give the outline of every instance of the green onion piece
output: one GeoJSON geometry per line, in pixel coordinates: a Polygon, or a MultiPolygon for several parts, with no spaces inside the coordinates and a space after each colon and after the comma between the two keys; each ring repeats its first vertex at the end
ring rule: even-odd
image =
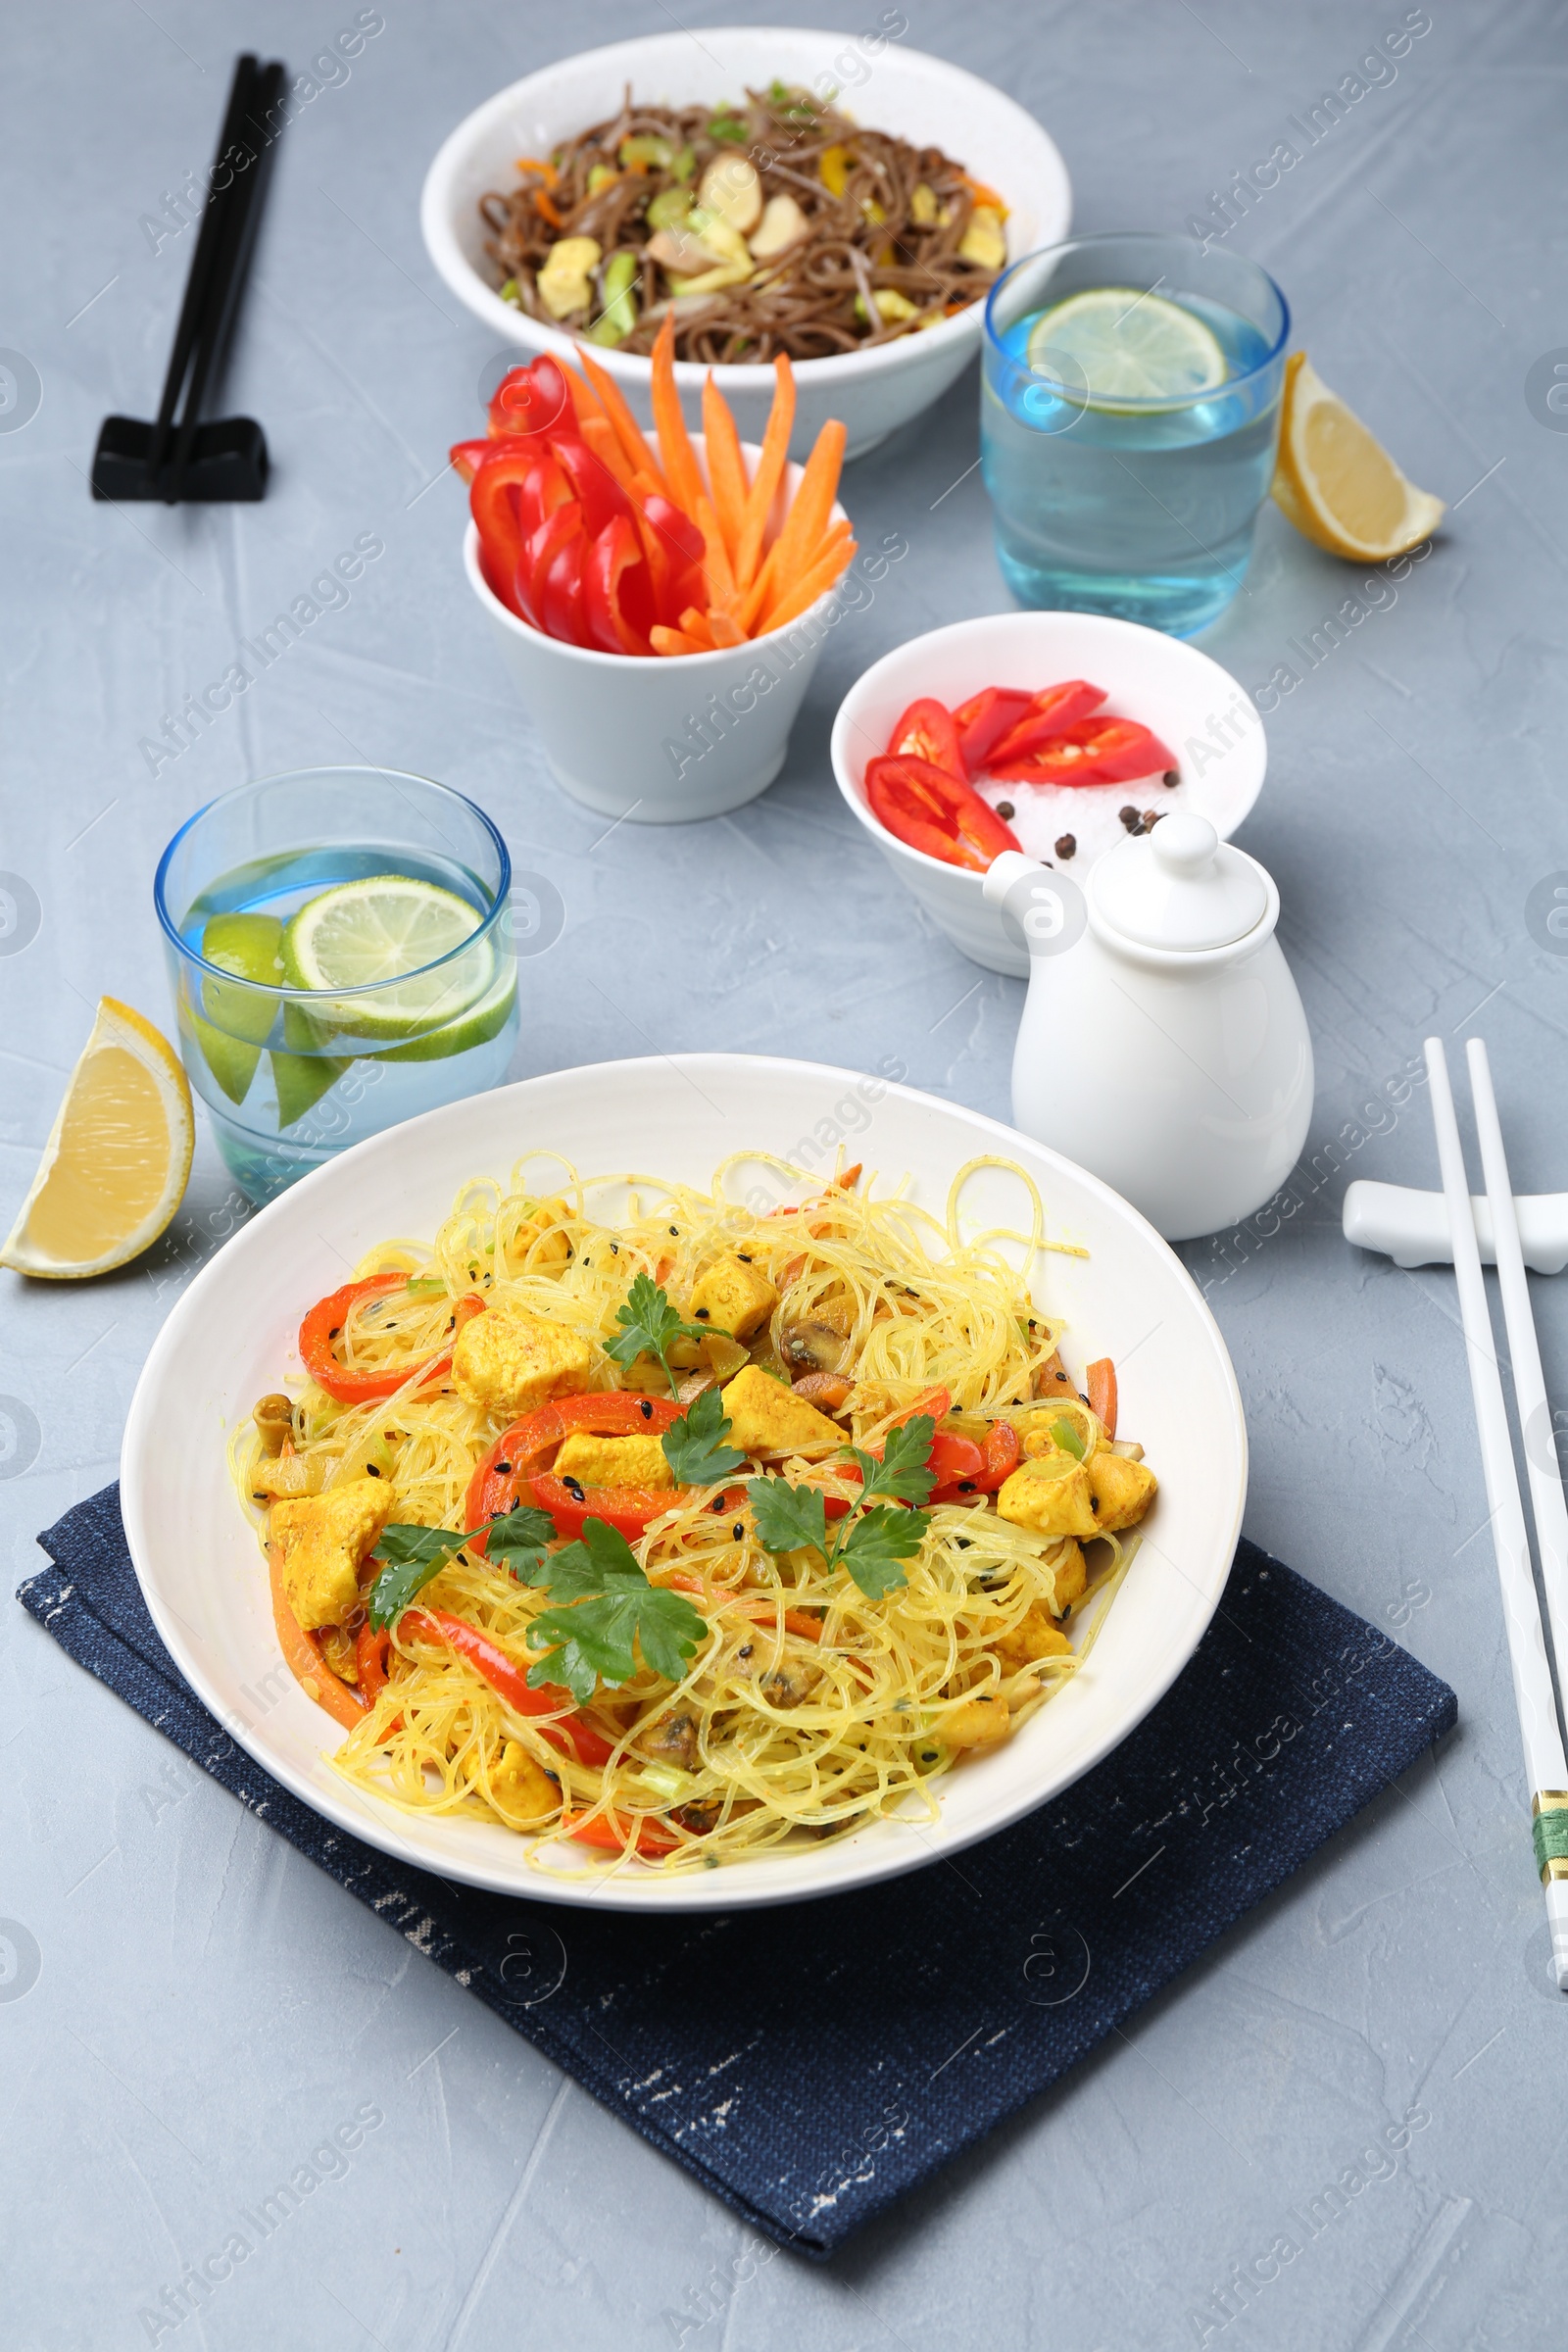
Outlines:
{"type": "Polygon", "coordinates": [[[689,180],[693,174],[696,165],[695,149],[688,143],[680,149],[673,159],[669,168],[672,175],[679,183],[689,180]]]}
{"type": "Polygon", "coordinates": [[[520,307],[520,296],[517,280],[513,277],[507,280],[499,290],[501,300],[516,307],[520,307]]]}
{"type": "Polygon", "coordinates": [[[1064,1418],[1053,1423],[1051,1434],[1055,1444],[1079,1461],[1083,1460],[1085,1452],[1085,1442],[1072,1422],[1064,1418]]]}
{"type": "Polygon", "coordinates": [[[649,225],[656,230],[680,228],[686,223],[692,210],[692,197],[686,189],[672,188],[662,191],[652,199],[647,208],[646,217],[649,225]]]}
{"type": "Polygon", "coordinates": [[[638,254],[623,249],[612,256],[604,270],[602,285],[602,312],[588,338],[600,346],[616,346],[636,326],[638,314],[635,292],[641,267],[638,254]]]}
{"type": "Polygon", "coordinates": [[[622,167],[629,168],[639,164],[662,170],[669,168],[673,160],[674,151],[667,140],[656,134],[629,135],[620,142],[618,157],[622,167]]]}

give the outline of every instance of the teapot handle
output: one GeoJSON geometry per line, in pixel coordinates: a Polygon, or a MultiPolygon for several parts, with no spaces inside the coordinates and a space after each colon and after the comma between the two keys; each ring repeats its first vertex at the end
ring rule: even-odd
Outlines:
{"type": "Polygon", "coordinates": [[[1087,926],[1088,909],[1083,891],[1071,876],[1016,851],[1001,852],[983,877],[983,896],[988,903],[999,907],[1020,931],[1032,961],[1040,956],[1059,955],[1074,946],[1087,926]]]}

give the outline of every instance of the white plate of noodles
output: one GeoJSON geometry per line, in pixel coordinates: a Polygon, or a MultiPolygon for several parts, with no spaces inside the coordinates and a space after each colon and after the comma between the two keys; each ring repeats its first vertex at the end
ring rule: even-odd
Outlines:
{"type": "Polygon", "coordinates": [[[130,1408],[121,1468],[123,1520],[149,1612],[182,1674],[227,1731],[286,1788],[346,1832],[412,1865],[502,1892],[641,1910],[729,1909],[847,1890],[949,1856],[1058,1795],[1134,1729],[1189,1660],[1220,1597],[1240,1530],[1248,1464],[1243,1407],[1222,1339],[1188,1273],[1152,1228],[1097,1179],[996,1122],[885,1080],[797,1061],[711,1054],[598,1065],[539,1077],[418,1118],[344,1153],[257,1214],[191,1284],[154,1345],[130,1408]]]}

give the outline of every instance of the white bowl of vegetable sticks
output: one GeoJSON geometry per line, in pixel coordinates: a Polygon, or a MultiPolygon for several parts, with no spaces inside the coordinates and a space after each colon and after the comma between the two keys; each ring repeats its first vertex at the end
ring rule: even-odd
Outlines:
{"type": "MultiPolygon", "coordinates": [[[[1071,192],[1061,154],[1040,124],[1008,96],[959,67],[906,46],[885,27],[854,35],[796,27],[704,27],[700,41],[676,30],[578,53],[512,84],[471,113],[445,141],[428,171],[421,198],[421,230],[431,261],[452,294],[500,337],[529,353],[571,359],[577,338],[502,300],[479,208],[481,197],[516,186],[518,158],[542,158],[618,110],[628,86],[638,102],[675,106],[730,104],[777,80],[832,98],[865,126],[941,152],[993,188],[1005,207],[1006,260],[1064,238],[1070,227],[1071,192]]],[[[928,407],[956,379],[979,346],[984,305],[977,301],[932,325],[863,349],[795,362],[799,396],[792,454],[804,458],[824,419],[837,416],[848,427],[848,456],[860,455],[928,407]]],[[[774,381],[771,366],[741,363],[716,370],[743,438],[760,439],[774,381]]],[[[607,346],[596,351],[643,420],[649,416],[650,361],[607,346]]],[[[675,373],[690,425],[699,426],[704,366],[679,361],[675,373]]]]}

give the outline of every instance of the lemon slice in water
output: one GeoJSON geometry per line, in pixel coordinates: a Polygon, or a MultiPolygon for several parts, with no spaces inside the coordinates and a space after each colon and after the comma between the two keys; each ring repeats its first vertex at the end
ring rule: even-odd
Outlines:
{"type": "Polygon", "coordinates": [[[457,894],[406,875],[385,874],[339,885],[316,896],[297,910],[284,929],[281,951],[285,978],[289,986],[324,995],[375,986],[375,997],[346,997],[322,1011],[366,1037],[408,1038],[430,1026],[456,1021],[494,983],[493,956],[487,952],[443,962],[481,927],[481,913],[457,894]]]}
{"type": "Polygon", "coordinates": [[[122,1266],[161,1236],[174,1215],[190,1173],[194,1133],[190,1090],[178,1058],[162,1034],[132,1008],[104,997],[49,1136],[36,1176],[0,1255],[0,1262],[35,1277],[77,1280],[122,1266]]]}
{"type": "Polygon", "coordinates": [[[1030,368],[1063,384],[1072,398],[1092,407],[1108,407],[1122,401],[1182,400],[1222,384],[1231,371],[1223,348],[1209,327],[1194,313],[1159,295],[1127,287],[1102,287],[1071,296],[1045,311],[1030,331],[1025,354],[1030,368]]]}

